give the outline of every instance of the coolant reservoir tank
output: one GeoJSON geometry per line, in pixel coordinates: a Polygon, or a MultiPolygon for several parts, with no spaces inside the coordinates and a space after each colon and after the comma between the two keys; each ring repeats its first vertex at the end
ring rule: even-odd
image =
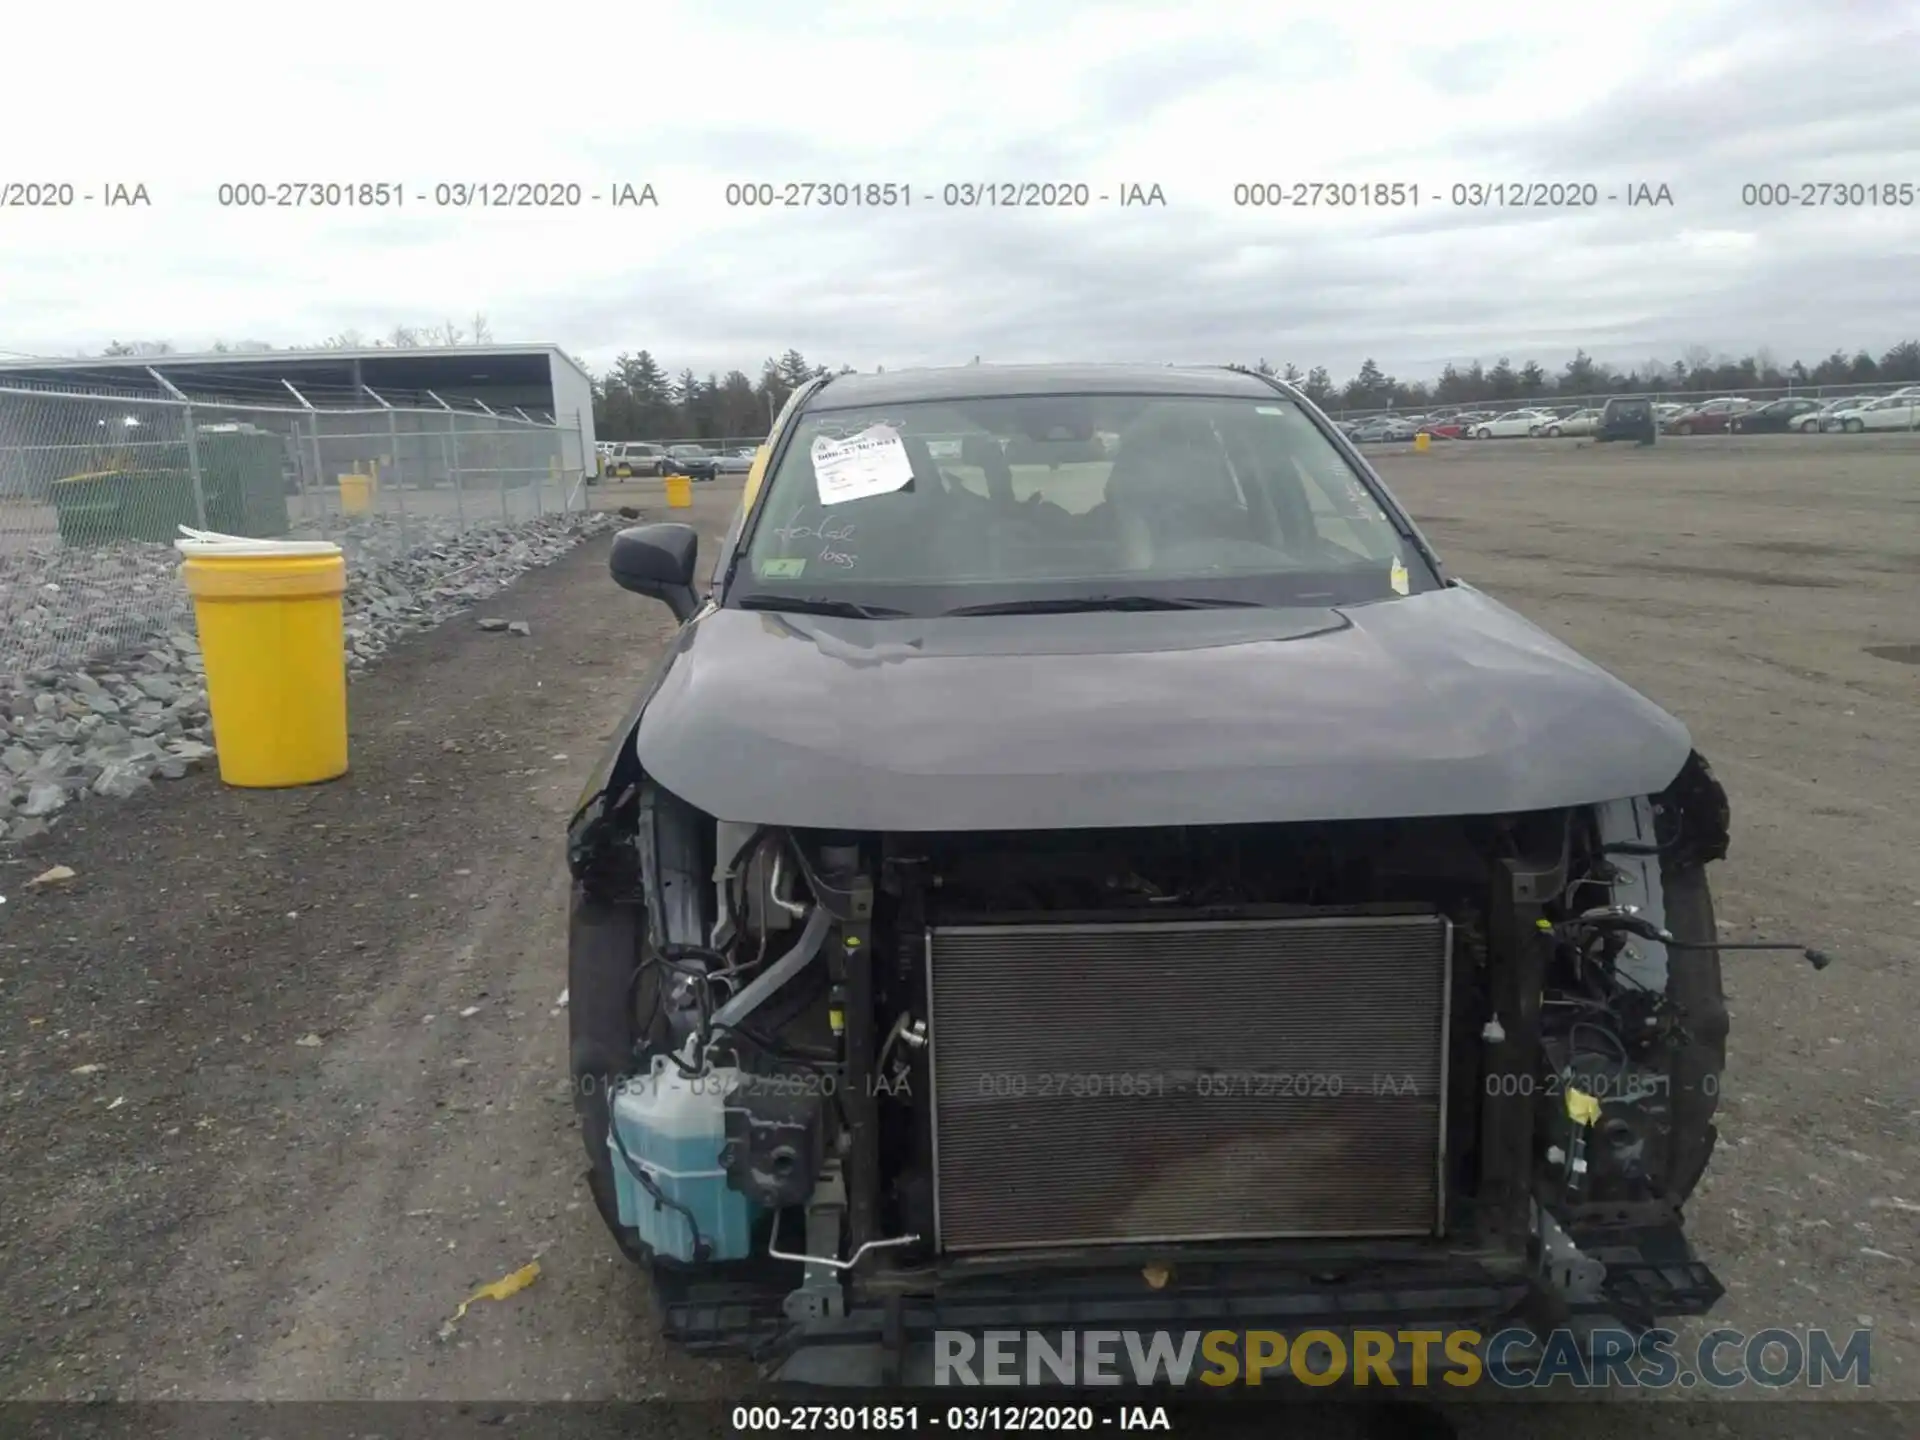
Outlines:
{"type": "Polygon", "coordinates": [[[720,1156],[726,1141],[724,1108],[728,1097],[741,1083],[741,1071],[726,1066],[699,1075],[686,1077],[668,1056],[656,1056],[649,1074],[627,1079],[613,1098],[609,1135],[620,1220],[659,1256],[685,1262],[739,1260],[752,1254],[752,1228],[759,1211],[746,1196],[731,1187],[720,1156]]]}

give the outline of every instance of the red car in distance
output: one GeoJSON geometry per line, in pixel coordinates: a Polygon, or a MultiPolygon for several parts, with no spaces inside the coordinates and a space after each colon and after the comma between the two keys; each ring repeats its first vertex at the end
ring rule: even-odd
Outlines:
{"type": "Polygon", "coordinates": [[[1459,439],[1465,435],[1473,422],[1480,417],[1480,412],[1465,412],[1457,414],[1431,419],[1419,425],[1419,431],[1441,439],[1459,439]]]}
{"type": "Polygon", "coordinates": [[[1663,427],[1668,434],[1684,435],[1715,433],[1725,433],[1733,416],[1756,408],[1755,402],[1740,397],[1725,397],[1708,401],[1694,409],[1682,412],[1668,420],[1663,427]]]}

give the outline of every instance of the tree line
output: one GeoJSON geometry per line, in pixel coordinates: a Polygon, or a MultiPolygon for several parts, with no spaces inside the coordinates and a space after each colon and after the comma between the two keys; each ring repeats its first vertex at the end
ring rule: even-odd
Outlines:
{"type": "Polygon", "coordinates": [[[1276,370],[1263,359],[1250,369],[1289,381],[1322,408],[1352,410],[1418,410],[1433,406],[1526,401],[1551,397],[1580,400],[1624,393],[1651,394],[1780,390],[1826,386],[1920,383],[1920,340],[1897,343],[1878,358],[1863,348],[1850,355],[1838,349],[1811,367],[1798,359],[1783,367],[1766,349],[1735,360],[1697,346],[1672,363],[1656,359],[1623,370],[1595,360],[1582,349],[1556,374],[1530,360],[1517,368],[1504,356],[1489,368],[1476,360],[1464,368],[1448,363],[1435,381],[1404,381],[1385,373],[1370,357],[1345,385],[1335,385],[1324,366],[1303,373],[1291,363],[1276,370]]]}
{"type": "MultiPolygon", "coordinates": [[[[244,355],[264,353],[393,348],[398,349],[441,348],[492,344],[494,338],[485,314],[476,314],[467,328],[451,320],[418,325],[397,325],[385,333],[371,336],[351,327],[318,342],[280,346],[260,340],[214,341],[210,353],[244,355]]],[[[179,353],[173,343],[165,340],[115,341],[99,353],[106,357],[160,357],[179,353]]]]}
{"type": "MultiPolygon", "coordinates": [[[[1811,366],[1797,359],[1784,367],[1766,350],[1734,360],[1696,346],[1679,359],[1617,369],[1580,351],[1556,373],[1531,360],[1517,367],[1504,357],[1492,364],[1446,365],[1434,381],[1397,379],[1369,358],[1345,384],[1336,384],[1325,367],[1274,366],[1264,359],[1241,368],[1287,380],[1325,410],[1420,410],[1435,406],[1549,399],[1581,400],[1625,393],[1713,393],[1847,385],[1920,384],[1920,340],[1899,342],[1877,358],[1864,348],[1850,355],[1839,349],[1811,366]]],[[[738,369],[701,378],[688,368],[671,377],[647,349],[620,358],[594,381],[595,434],[602,440],[695,440],[761,436],[793,390],[811,378],[836,372],[790,348],[779,358],[764,361],[757,379],[738,369]]]]}
{"type": "MultiPolygon", "coordinates": [[[[593,382],[595,433],[602,440],[722,439],[764,435],[792,393],[811,379],[836,372],[807,360],[798,350],[789,348],[777,359],[766,359],[756,379],[739,369],[699,377],[690,367],[670,376],[648,350],[621,356],[593,382]]],[[[852,373],[853,366],[842,366],[837,373],[852,373]]]]}

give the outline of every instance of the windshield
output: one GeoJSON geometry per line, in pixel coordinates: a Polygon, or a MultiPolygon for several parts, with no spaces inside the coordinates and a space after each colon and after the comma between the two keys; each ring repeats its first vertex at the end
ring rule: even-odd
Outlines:
{"type": "Polygon", "coordinates": [[[1156,601],[1315,607],[1386,599],[1437,588],[1441,583],[1362,478],[1300,407],[1287,399],[1104,395],[1005,397],[806,413],[769,481],[729,603],[762,605],[783,595],[921,617],[1026,602],[1133,608],[1156,601]]]}

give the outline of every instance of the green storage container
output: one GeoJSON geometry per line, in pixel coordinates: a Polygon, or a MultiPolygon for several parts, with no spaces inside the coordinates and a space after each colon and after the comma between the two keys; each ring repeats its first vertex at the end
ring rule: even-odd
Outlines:
{"type": "MultiPolygon", "coordinates": [[[[74,546],[95,546],[127,541],[169,543],[178,537],[180,526],[200,527],[187,448],[184,443],[165,447],[158,464],[68,477],[54,482],[51,492],[62,542],[74,546]]],[[[223,533],[262,538],[283,537],[290,529],[284,478],[284,442],[277,434],[209,431],[196,436],[206,514],[205,528],[223,533]]]]}
{"type": "Polygon", "coordinates": [[[133,469],[109,471],[63,478],[52,485],[51,494],[63,543],[72,546],[94,546],[129,541],[167,542],[178,536],[177,523],[194,524],[195,508],[190,474],[184,467],[179,470],[133,469]]]}
{"type": "MultiPolygon", "coordinates": [[[[260,538],[284,537],[290,529],[285,477],[286,444],[277,433],[203,433],[198,436],[198,448],[208,512],[208,528],[221,533],[260,538]]],[[[179,523],[194,524],[192,516],[179,523]]]]}

